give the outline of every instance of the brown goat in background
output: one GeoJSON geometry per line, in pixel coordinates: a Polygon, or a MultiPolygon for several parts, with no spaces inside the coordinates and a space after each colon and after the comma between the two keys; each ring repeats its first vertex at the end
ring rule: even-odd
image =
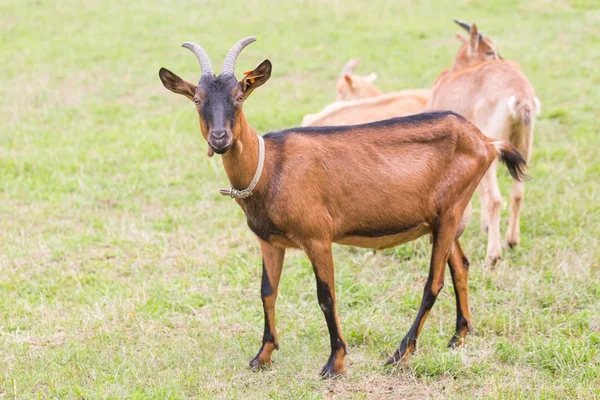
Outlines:
{"type": "Polygon", "coordinates": [[[221,75],[215,77],[209,57],[200,46],[187,42],[183,45],[192,50],[200,62],[202,75],[197,86],[161,67],[159,75],[165,87],[192,100],[197,108],[202,134],[214,152],[220,154],[231,188],[221,193],[233,196],[245,213],[248,226],[256,235],[261,248],[263,267],[261,291],[265,320],[262,345],[257,355],[249,362],[252,368],[270,365],[272,352],[279,347],[275,324],[275,305],[286,248],[299,248],[306,253],[313,267],[317,284],[317,297],[329,330],[331,353],[321,373],[324,378],[344,373],[347,350],[337,313],[332,243],[379,249],[392,247],[431,233],[433,238],[431,261],[422,301],[417,317],[389,362],[394,363],[403,360],[415,349],[420,331],[444,283],[445,265],[449,265],[456,292],[457,321],[450,345],[460,345],[471,327],[468,300],[468,262],[459,242],[461,218],[478,183],[494,160],[499,158],[506,163],[511,174],[517,179],[524,162],[516,149],[506,142],[488,138],[464,118],[452,112],[427,113],[354,126],[295,128],[259,136],[247,121],[243,111],[243,104],[253,90],[265,83],[271,75],[271,64],[267,59],[238,82],[234,74],[235,61],[243,48],[256,38],[247,38],[234,45],[224,61],[221,75]]]}
{"type": "MultiPolygon", "coordinates": [[[[432,96],[427,106],[427,110],[451,110],[464,116],[488,136],[508,141],[517,148],[528,162],[531,157],[535,116],[540,110],[540,104],[530,83],[516,63],[503,60],[499,55],[492,41],[478,32],[476,25],[469,25],[461,21],[454,21],[469,32],[469,38],[456,34],[463,44],[456,57],[452,69],[443,72],[435,83],[432,96]]],[[[481,220],[482,230],[488,232],[487,262],[494,265],[502,256],[502,248],[500,236],[500,213],[502,201],[497,179],[497,163],[494,161],[478,187],[482,205],[481,220]]],[[[510,217],[506,240],[509,247],[515,247],[520,241],[520,215],[524,194],[524,182],[515,178],[510,196],[510,217]]]]}

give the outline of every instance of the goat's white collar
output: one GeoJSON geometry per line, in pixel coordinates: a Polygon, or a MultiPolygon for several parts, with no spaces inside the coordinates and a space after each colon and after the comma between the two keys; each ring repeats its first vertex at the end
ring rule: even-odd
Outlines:
{"type": "Polygon", "coordinates": [[[240,190],[235,189],[232,185],[229,189],[220,189],[219,191],[221,195],[228,196],[232,198],[245,198],[250,196],[253,194],[252,191],[256,186],[262,174],[263,168],[264,167],[265,149],[264,139],[259,135],[257,135],[259,144],[258,165],[254,176],[250,184],[246,189],[240,190]]]}

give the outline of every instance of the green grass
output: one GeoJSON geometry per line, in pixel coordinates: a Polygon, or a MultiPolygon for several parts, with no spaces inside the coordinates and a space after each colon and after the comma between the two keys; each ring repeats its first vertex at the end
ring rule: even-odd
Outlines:
{"type": "MultiPolygon", "coordinates": [[[[600,176],[599,139],[600,67],[600,3],[589,1],[377,1],[280,1],[92,1],[2,0],[0,8],[0,399],[56,398],[293,398],[600,398],[600,176]],[[156,73],[162,65],[194,82],[200,73],[193,55],[178,45],[188,39],[203,44],[217,68],[229,47],[240,38],[254,33],[260,40],[245,50],[238,63],[238,71],[250,70],[268,57],[275,67],[270,81],[254,93],[244,110],[251,124],[262,133],[299,124],[303,114],[318,110],[333,100],[336,75],[349,57],[362,57],[361,73],[379,72],[378,85],[385,90],[431,86],[440,70],[449,66],[458,47],[451,17],[473,21],[496,42],[504,58],[518,61],[536,88],[544,109],[538,123],[522,222],[522,244],[493,269],[484,266],[486,238],[478,232],[478,201],[463,243],[471,262],[470,294],[475,331],[461,351],[445,349],[454,327],[454,297],[449,278],[424,328],[418,351],[403,368],[384,369],[382,363],[395,349],[415,317],[426,278],[430,247],[426,239],[378,253],[335,246],[336,282],[342,326],[349,345],[348,376],[334,381],[322,381],[317,374],[329,354],[326,326],[318,306],[313,273],[303,253],[289,252],[284,269],[277,308],[281,346],[272,369],[253,374],[246,365],[259,348],[263,319],[259,294],[261,266],[258,246],[237,205],[216,191],[228,184],[218,156],[208,160],[192,103],[163,89],[156,73]]],[[[500,176],[505,204],[510,182],[504,171],[500,176]]]]}

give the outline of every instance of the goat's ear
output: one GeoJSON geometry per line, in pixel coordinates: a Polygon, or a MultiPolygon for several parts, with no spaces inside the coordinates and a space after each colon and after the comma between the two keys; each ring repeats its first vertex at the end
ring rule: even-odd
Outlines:
{"type": "Polygon", "coordinates": [[[258,67],[253,70],[243,73],[246,75],[239,83],[242,89],[245,98],[247,98],[253,90],[265,83],[270,77],[272,68],[271,62],[267,59],[262,62],[258,67]]]}
{"type": "Polygon", "coordinates": [[[360,58],[353,58],[348,61],[345,65],[341,72],[341,76],[348,74],[352,74],[357,66],[360,62],[360,58]]]}
{"type": "Polygon", "coordinates": [[[193,99],[196,90],[196,86],[189,82],[182,79],[178,76],[165,68],[161,68],[159,72],[159,76],[164,86],[169,90],[175,93],[183,95],[191,100],[193,99]]]}
{"type": "Polygon", "coordinates": [[[344,74],[344,76],[343,77],[346,82],[351,89],[353,86],[353,81],[352,76],[348,74],[344,74]]]}
{"type": "Polygon", "coordinates": [[[468,54],[471,55],[475,54],[478,48],[480,38],[476,24],[472,24],[470,28],[470,33],[469,31],[470,36],[469,41],[468,54]]]}
{"type": "Polygon", "coordinates": [[[374,72],[364,77],[364,79],[367,83],[372,84],[377,78],[377,73],[374,72]]]}
{"type": "Polygon", "coordinates": [[[456,37],[457,41],[458,39],[462,44],[468,43],[469,40],[463,35],[460,33],[456,33],[455,37],[456,37]]]}

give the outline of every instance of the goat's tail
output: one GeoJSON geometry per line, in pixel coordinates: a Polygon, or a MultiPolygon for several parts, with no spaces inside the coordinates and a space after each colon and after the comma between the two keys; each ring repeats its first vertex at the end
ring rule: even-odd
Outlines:
{"type": "Polygon", "coordinates": [[[519,98],[513,95],[508,100],[507,105],[510,113],[512,117],[515,122],[520,122],[527,126],[530,126],[535,115],[539,115],[541,111],[541,105],[537,97],[530,98],[524,97],[519,98]]]}
{"type": "Polygon", "coordinates": [[[513,179],[519,181],[523,181],[528,178],[524,171],[527,163],[519,151],[514,146],[507,142],[502,140],[494,141],[491,143],[495,148],[500,161],[504,163],[513,179]]]}
{"type": "Polygon", "coordinates": [[[510,132],[508,139],[521,153],[526,162],[530,160],[532,154],[534,122],[535,116],[540,114],[541,109],[541,105],[537,97],[533,97],[524,95],[516,96],[512,95],[507,102],[507,106],[513,122],[510,128],[510,132]]]}

